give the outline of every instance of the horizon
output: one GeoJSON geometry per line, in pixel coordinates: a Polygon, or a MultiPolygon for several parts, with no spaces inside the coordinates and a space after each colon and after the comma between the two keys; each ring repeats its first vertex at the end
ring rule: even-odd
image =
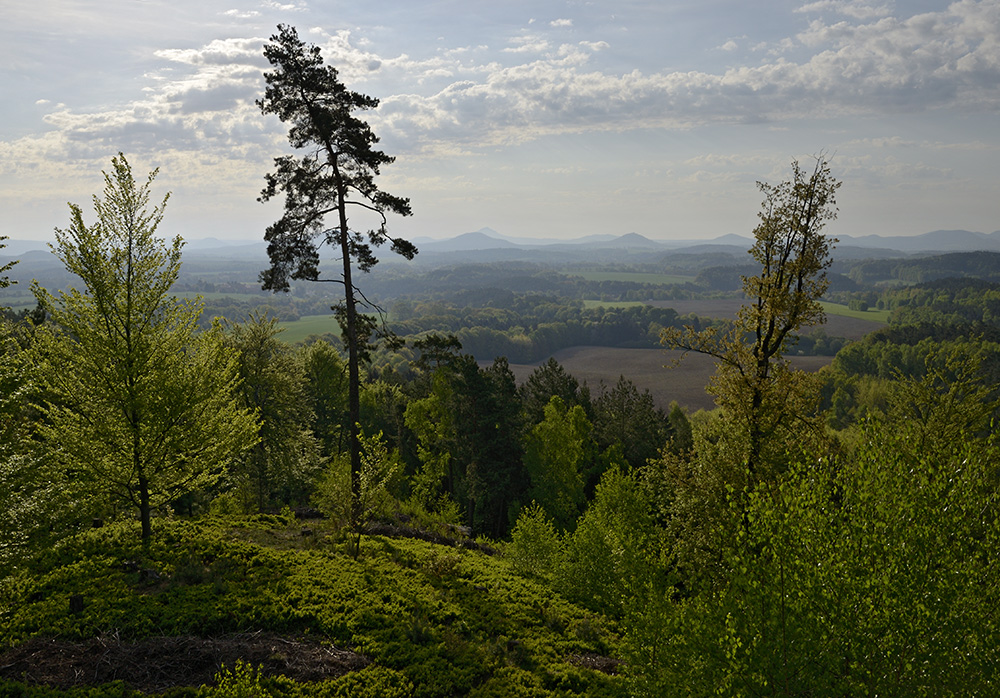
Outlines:
{"type": "MultiPolygon", "coordinates": [[[[582,243],[591,240],[612,242],[630,236],[638,236],[651,242],[671,246],[723,245],[741,243],[753,244],[753,234],[727,233],[710,238],[696,239],[657,239],[633,232],[618,234],[595,234],[570,238],[526,238],[501,234],[487,226],[476,230],[445,237],[418,236],[411,241],[423,244],[443,243],[470,236],[483,236],[524,247],[582,243]],[[733,242],[723,242],[731,237],[733,242]]],[[[939,229],[922,233],[887,236],[875,234],[856,236],[842,233],[834,236],[840,242],[856,242],[885,241],[890,245],[895,239],[899,245],[905,240],[911,242],[923,238],[950,233],[963,233],[986,238],[996,237],[1000,245],[1000,230],[988,232],[953,229],[939,229]]],[[[48,244],[54,242],[54,237],[46,239],[10,238],[0,241],[0,258],[14,257],[27,251],[44,251],[48,244]],[[10,246],[21,251],[17,252],[8,251],[10,246]]],[[[264,239],[243,237],[223,238],[211,236],[189,238],[181,236],[185,246],[192,243],[203,249],[214,249],[213,244],[204,243],[218,243],[217,247],[235,247],[267,243],[264,239]]]]}
{"type": "Polygon", "coordinates": [[[600,233],[641,235],[652,240],[706,240],[729,234],[752,235],[761,199],[754,182],[787,180],[790,162],[825,153],[843,186],[838,195],[840,218],[827,229],[831,235],[896,237],[946,229],[1000,230],[997,111],[1000,103],[1000,1],[789,0],[756,8],[735,0],[675,4],[596,2],[543,5],[527,1],[417,4],[399,1],[333,7],[310,0],[211,0],[164,5],[116,0],[89,6],[70,0],[43,0],[8,7],[0,35],[5,67],[0,82],[5,99],[0,127],[0,236],[42,241],[70,220],[66,202],[80,204],[91,221],[90,198],[104,187],[100,173],[123,151],[138,177],[159,166],[154,197],[173,192],[160,233],[167,237],[241,239],[256,237],[279,215],[280,204],[255,202],[273,159],[288,152],[285,126],[253,105],[263,92],[263,44],[280,23],[292,24],[337,69],[346,87],[381,99],[379,109],[363,114],[394,161],[377,180],[385,191],[412,199],[413,217],[389,219],[390,231],[399,237],[446,239],[488,226],[509,237],[569,239],[600,233]]]}

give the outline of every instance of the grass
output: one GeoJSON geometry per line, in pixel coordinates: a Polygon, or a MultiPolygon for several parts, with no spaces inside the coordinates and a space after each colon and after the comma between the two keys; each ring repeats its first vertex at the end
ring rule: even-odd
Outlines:
{"type": "Polygon", "coordinates": [[[660,285],[677,284],[685,284],[693,281],[696,277],[670,274],[635,272],[573,271],[574,272],[563,272],[568,275],[581,277],[588,281],[614,281],[640,283],[660,285]]]}
{"type": "Polygon", "coordinates": [[[824,310],[828,315],[834,315],[856,319],[874,321],[872,322],[888,323],[890,311],[884,310],[870,309],[866,311],[850,310],[848,306],[827,302],[820,302],[824,310]]]}
{"type": "Polygon", "coordinates": [[[292,344],[303,341],[310,335],[321,335],[329,333],[339,336],[341,330],[332,314],[324,314],[320,315],[302,315],[299,320],[279,323],[279,327],[283,330],[279,336],[282,341],[292,344]]]}
{"type": "Polygon", "coordinates": [[[645,305],[645,303],[638,301],[628,301],[608,302],[597,300],[585,300],[583,301],[585,309],[604,308],[625,308],[636,307],[645,305]]]}

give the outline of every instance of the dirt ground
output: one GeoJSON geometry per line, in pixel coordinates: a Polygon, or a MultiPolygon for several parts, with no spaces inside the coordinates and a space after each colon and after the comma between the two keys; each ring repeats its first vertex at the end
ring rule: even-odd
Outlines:
{"type": "MultiPolygon", "coordinates": [[[[569,373],[582,383],[587,382],[593,396],[599,394],[601,381],[610,389],[623,374],[637,386],[640,391],[649,390],[656,404],[666,410],[673,400],[690,412],[715,408],[713,398],[705,390],[711,376],[715,371],[715,359],[690,352],[677,367],[671,368],[672,361],[682,356],[682,352],[657,349],[629,349],[585,346],[569,348],[558,352],[553,356],[569,373]]],[[[791,357],[792,365],[803,370],[814,371],[831,362],[833,357],[815,356],[791,357]]],[[[519,384],[524,382],[541,362],[531,364],[510,364],[519,384]]]]}
{"type": "MultiPolygon", "coordinates": [[[[634,382],[640,390],[649,390],[657,405],[666,409],[673,400],[690,412],[715,408],[714,399],[705,390],[715,370],[715,359],[690,352],[677,367],[671,367],[682,352],[657,349],[629,349],[583,346],[561,350],[553,356],[564,368],[581,382],[586,381],[593,395],[598,394],[601,382],[610,387],[623,375],[634,382]]],[[[674,308],[679,315],[695,314],[704,317],[730,318],[735,316],[744,301],[738,298],[724,299],[655,301],[651,305],[674,308]]],[[[827,335],[856,340],[882,327],[883,323],[832,315],[828,315],[826,323],[820,327],[827,335]]],[[[789,357],[796,368],[812,372],[831,363],[833,357],[823,356],[789,357]]],[[[519,384],[527,380],[533,370],[544,361],[531,364],[511,364],[512,369],[519,384]]]]}
{"type": "Polygon", "coordinates": [[[316,681],[337,677],[369,665],[370,659],[351,651],[323,645],[315,641],[259,632],[204,638],[191,636],[147,638],[137,642],[123,641],[114,634],[77,642],[36,638],[0,655],[0,677],[53,687],[64,688],[105,683],[120,680],[145,693],[158,693],[172,687],[212,684],[223,665],[232,671],[238,658],[269,675],[280,674],[298,681],[316,681]]]}

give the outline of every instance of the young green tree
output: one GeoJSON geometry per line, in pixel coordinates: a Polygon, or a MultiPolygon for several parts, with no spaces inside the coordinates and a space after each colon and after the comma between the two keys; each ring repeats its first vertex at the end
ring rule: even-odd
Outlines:
{"type": "Polygon", "coordinates": [[[300,358],[290,346],[280,341],[277,320],[258,313],[251,313],[246,322],[233,325],[227,334],[227,344],[235,351],[240,382],[238,393],[244,407],[256,414],[258,433],[257,443],[239,458],[233,470],[239,482],[246,504],[252,502],[252,508],[262,512],[274,504],[286,504],[296,497],[304,495],[308,482],[320,467],[319,444],[312,434],[313,413],[307,397],[305,370],[300,358]]]}
{"type": "Polygon", "coordinates": [[[1000,602],[998,456],[996,435],[981,431],[997,403],[987,387],[977,384],[975,363],[955,356],[944,369],[930,366],[926,377],[893,384],[889,413],[865,422],[857,448],[830,460],[811,453],[746,498],[747,514],[741,523],[723,522],[715,540],[721,545],[720,566],[725,572],[692,594],[690,585],[669,600],[634,606],[625,626],[629,628],[626,655],[635,679],[634,695],[668,695],[680,685],[687,695],[855,696],[860,695],[953,696],[992,695],[1000,662],[1000,623],[994,610],[1000,602]]]}
{"type": "Polygon", "coordinates": [[[553,395],[544,411],[544,419],[532,428],[526,439],[524,461],[531,483],[528,496],[542,506],[560,530],[570,529],[576,520],[584,503],[584,483],[581,471],[592,451],[591,436],[592,428],[581,405],[568,406],[559,396],[553,395]]]}
{"type": "Polygon", "coordinates": [[[352,488],[357,500],[360,496],[361,450],[359,438],[360,398],[360,366],[376,323],[371,316],[360,314],[358,306],[366,303],[353,282],[354,266],[366,273],[378,262],[372,248],[389,243],[393,251],[410,259],[418,252],[413,244],[387,234],[387,214],[411,215],[409,200],[382,192],[374,182],[382,166],[395,160],[373,146],[379,141],[367,123],[355,116],[355,112],[376,108],[379,100],[345,89],[335,68],[325,65],[319,48],[302,43],[293,27],[280,25],[263,52],[275,70],[265,73],[266,91],[258,105],[264,114],[274,114],[289,125],[288,139],[292,147],[305,152],[299,157],[289,155],[275,158],[275,171],[267,175],[262,202],[284,193],[284,214],[265,231],[271,267],[260,274],[264,289],[288,291],[291,280],[326,281],[343,285],[344,302],[334,308],[348,349],[348,382],[349,392],[348,443],[351,460],[352,488]],[[326,244],[341,261],[340,278],[320,278],[320,248],[326,244]],[[371,220],[374,226],[366,231],[349,222],[351,209],[360,220],[371,220]],[[335,217],[332,226],[325,223],[327,216],[335,217]]]}
{"type": "Polygon", "coordinates": [[[422,398],[413,400],[406,406],[404,419],[406,426],[415,436],[420,467],[413,476],[412,491],[416,501],[426,508],[433,510],[444,496],[455,493],[456,467],[453,455],[458,435],[455,423],[454,400],[454,389],[446,368],[440,367],[433,372],[429,394],[422,398]]]}
{"type": "Polygon", "coordinates": [[[168,295],[180,269],[182,240],[177,236],[169,247],[155,236],[168,197],[150,211],[148,204],[155,170],[144,184],[137,183],[123,154],[112,159],[112,171],[105,174],[104,197],[93,197],[97,221],[88,227],[79,206],[71,204],[71,226],[56,232],[55,254],[83,285],[55,295],[35,284],[31,291],[52,318],[55,330],[38,329],[38,349],[49,393],[39,434],[48,460],[74,475],[85,491],[138,511],[144,540],[150,539],[152,511],[184,492],[208,486],[218,478],[234,456],[249,446],[255,438],[252,414],[236,406],[237,379],[233,354],[224,347],[220,328],[197,335],[200,301],[181,301],[168,295]]]}
{"type": "Polygon", "coordinates": [[[21,552],[27,542],[29,532],[33,527],[28,521],[40,507],[37,489],[30,480],[30,475],[35,469],[27,453],[23,406],[30,388],[29,368],[22,351],[15,340],[9,322],[0,315],[0,577],[6,565],[21,552]]]}
{"type": "Polygon", "coordinates": [[[305,391],[314,415],[314,434],[321,444],[324,456],[332,457],[345,449],[348,414],[348,403],[347,368],[339,352],[328,342],[321,339],[310,343],[301,349],[301,356],[306,378],[305,391]]]}
{"type": "Polygon", "coordinates": [[[638,588],[644,587],[655,573],[659,541],[649,501],[636,472],[623,473],[623,463],[617,463],[604,473],[596,489],[594,498],[579,520],[574,531],[566,536],[562,554],[555,571],[555,586],[565,597],[593,610],[620,617],[625,605],[638,588]]]}
{"type": "Polygon", "coordinates": [[[751,254],[762,267],[759,275],[743,278],[743,291],[749,302],[740,309],[737,321],[727,329],[710,328],[705,330],[666,328],[660,338],[664,345],[714,356],[719,364],[711,388],[728,419],[739,429],[733,435],[741,440],[745,471],[752,487],[790,442],[795,442],[810,425],[806,417],[813,413],[817,387],[808,375],[792,369],[783,355],[802,327],[818,324],[825,318],[819,299],[829,284],[825,273],[831,262],[829,251],[835,241],[822,234],[826,223],[836,218],[835,194],[841,183],[832,177],[828,162],[820,156],[810,174],[793,161],[791,179],[776,185],[757,182],[764,196],[751,254]]]}

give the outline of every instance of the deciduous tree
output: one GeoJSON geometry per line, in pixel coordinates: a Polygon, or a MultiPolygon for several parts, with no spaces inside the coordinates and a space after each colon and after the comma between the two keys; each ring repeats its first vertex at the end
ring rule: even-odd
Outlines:
{"type": "Polygon", "coordinates": [[[804,372],[793,370],[783,355],[801,328],[823,322],[824,314],[819,299],[829,284],[825,273],[831,262],[829,252],[834,241],[823,234],[824,225],[836,217],[835,195],[840,184],[831,174],[828,162],[820,156],[810,174],[793,161],[791,179],[776,185],[757,182],[764,196],[751,254],[760,265],[760,274],[743,278],[743,291],[749,302],[742,307],[735,322],[725,329],[711,328],[704,330],[665,328],[660,339],[665,346],[713,355],[719,363],[711,388],[728,419],[737,427],[745,456],[744,465],[751,486],[790,440],[796,442],[808,426],[803,418],[813,413],[817,387],[804,372]]]}
{"type": "Polygon", "coordinates": [[[167,198],[149,210],[150,187],[157,172],[138,185],[123,154],[112,159],[112,171],[105,174],[104,198],[94,197],[97,222],[86,225],[81,207],[71,204],[71,226],[56,232],[55,254],[83,285],[53,294],[35,284],[32,292],[52,318],[55,329],[39,328],[37,348],[49,392],[39,434],[49,461],[72,473],[90,495],[104,495],[109,506],[121,504],[138,511],[144,540],[150,539],[152,511],[185,492],[209,485],[218,478],[233,457],[254,442],[253,415],[237,407],[234,397],[237,380],[233,355],[223,345],[220,328],[197,334],[200,301],[182,301],[168,295],[180,269],[182,240],[177,236],[169,247],[155,235],[167,198]]]}
{"type": "Polygon", "coordinates": [[[1000,540],[996,436],[981,431],[997,402],[978,381],[976,362],[954,356],[944,369],[929,365],[926,377],[893,383],[890,412],[864,423],[857,448],[830,461],[813,452],[746,498],[747,514],[740,525],[721,525],[714,543],[723,542],[715,584],[632,607],[636,615],[628,618],[627,658],[634,672],[636,695],[664,695],[682,684],[687,695],[853,696],[858,695],[958,696],[990,695],[994,691],[1000,658],[1000,624],[994,611],[1000,601],[1000,560],[995,553],[1000,540]]]}
{"type": "Polygon", "coordinates": [[[244,407],[255,413],[259,439],[238,461],[234,470],[245,498],[257,511],[264,511],[273,504],[290,502],[295,496],[305,494],[306,484],[319,469],[319,445],[312,434],[313,413],[305,390],[306,378],[303,364],[293,349],[278,338],[280,331],[276,319],[252,312],[246,322],[233,325],[227,335],[227,343],[235,351],[240,382],[238,393],[244,407]]]}
{"type": "Polygon", "coordinates": [[[343,285],[345,301],[334,308],[348,349],[349,401],[348,430],[354,498],[360,498],[361,453],[359,437],[360,399],[360,365],[376,322],[358,310],[366,301],[353,282],[354,268],[367,273],[377,262],[373,248],[388,243],[393,251],[411,259],[418,250],[408,241],[388,235],[387,214],[411,215],[409,200],[382,192],[374,182],[382,167],[395,159],[374,147],[378,140],[368,124],[355,114],[378,106],[378,99],[346,89],[335,68],[325,65],[319,48],[301,42],[294,27],[280,25],[263,52],[274,69],[265,73],[266,91],[258,105],[264,114],[274,114],[289,125],[288,139],[291,147],[304,152],[301,156],[286,155],[275,159],[275,171],[267,175],[261,201],[284,194],[284,214],[265,231],[271,266],[261,274],[262,287],[275,291],[289,291],[290,280],[327,281],[343,285]],[[341,262],[340,278],[320,278],[320,247],[329,246],[341,262]],[[350,210],[357,214],[356,220],[372,220],[372,227],[366,230],[351,220],[350,210]],[[327,215],[334,218],[332,225],[326,223],[327,215]]]}
{"type": "Polygon", "coordinates": [[[581,470],[592,450],[591,439],[591,426],[582,407],[578,405],[569,406],[558,396],[552,396],[544,411],[544,419],[533,427],[526,440],[524,461],[531,480],[530,497],[546,510],[560,530],[567,530],[573,526],[584,503],[584,483],[581,470]]]}
{"type": "Polygon", "coordinates": [[[329,342],[320,339],[305,346],[301,352],[306,378],[305,390],[313,411],[314,419],[314,432],[323,447],[324,455],[331,457],[341,452],[346,444],[348,405],[347,368],[340,354],[329,342]]]}

